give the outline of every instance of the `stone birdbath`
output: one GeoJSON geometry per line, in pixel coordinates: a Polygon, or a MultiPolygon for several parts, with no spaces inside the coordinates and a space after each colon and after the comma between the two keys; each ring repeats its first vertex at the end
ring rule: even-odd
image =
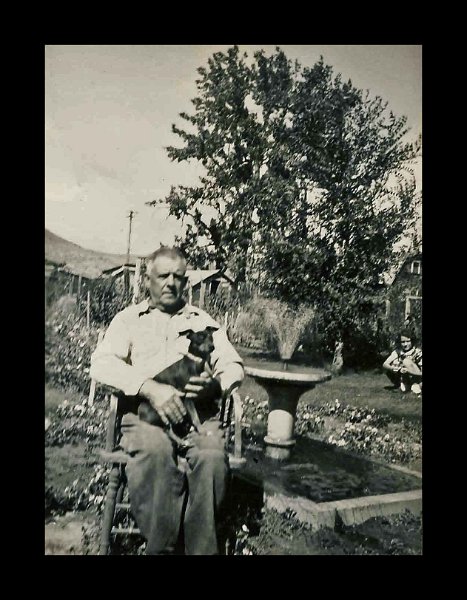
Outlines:
{"type": "Polygon", "coordinates": [[[245,373],[250,376],[262,387],[266,390],[268,397],[268,409],[267,434],[264,439],[266,446],[266,455],[272,458],[282,460],[289,458],[291,450],[295,443],[294,434],[294,427],[298,402],[303,393],[313,388],[318,384],[331,379],[331,374],[325,371],[316,369],[312,371],[304,367],[302,372],[297,372],[254,367],[245,365],[245,373]]]}
{"type": "Polygon", "coordinates": [[[323,370],[305,366],[301,367],[290,363],[293,354],[300,342],[306,328],[314,318],[314,310],[309,307],[299,307],[293,309],[283,302],[276,300],[261,300],[261,317],[275,338],[281,360],[276,362],[263,361],[259,364],[254,364],[248,360],[245,366],[245,373],[250,376],[268,393],[268,411],[267,434],[264,439],[266,446],[266,456],[282,461],[288,458],[295,443],[294,430],[298,401],[303,394],[318,384],[331,379],[331,374],[323,370]]]}

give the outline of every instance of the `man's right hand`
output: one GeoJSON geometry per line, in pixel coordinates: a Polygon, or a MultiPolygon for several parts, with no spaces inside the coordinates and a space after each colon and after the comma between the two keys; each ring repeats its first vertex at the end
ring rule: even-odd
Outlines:
{"type": "Polygon", "coordinates": [[[139,391],[139,395],[147,399],[159,415],[165,426],[174,425],[181,422],[187,413],[186,409],[181,399],[184,394],[172,386],[165,384],[159,383],[151,379],[149,379],[144,382],[139,391]]]}

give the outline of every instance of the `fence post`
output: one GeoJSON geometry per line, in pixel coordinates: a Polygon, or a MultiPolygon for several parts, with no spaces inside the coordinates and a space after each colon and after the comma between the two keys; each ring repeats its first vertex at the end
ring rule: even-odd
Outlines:
{"type": "Polygon", "coordinates": [[[201,281],[200,291],[199,304],[199,308],[204,308],[204,301],[205,297],[206,285],[205,281],[201,281]]]}
{"type": "Polygon", "coordinates": [[[77,297],[77,305],[78,309],[79,309],[81,302],[81,293],[82,277],[80,274],[78,277],[77,297]]]}
{"type": "Polygon", "coordinates": [[[389,299],[386,299],[385,302],[385,315],[386,319],[389,319],[390,315],[391,307],[391,303],[389,299]]]}
{"type": "MultiPolygon", "coordinates": [[[[96,384],[96,380],[95,379],[91,379],[91,384],[89,394],[87,401],[88,406],[93,406],[95,393],[96,384]]],[[[104,336],[104,332],[100,329],[98,333],[98,338],[97,344],[98,346],[104,336]]],[[[86,398],[83,403],[84,404],[86,404],[86,398]]]]}
{"type": "Polygon", "coordinates": [[[410,313],[410,298],[408,295],[405,300],[405,310],[404,319],[406,320],[408,316],[410,313]]]}
{"type": "Polygon", "coordinates": [[[137,258],[136,263],[133,284],[133,296],[132,301],[135,305],[138,301],[139,296],[140,292],[140,284],[141,262],[141,258],[137,258]]]}
{"type": "Polygon", "coordinates": [[[188,290],[188,304],[191,305],[192,305],[192,297],[193,295],[192,286],[190,282],[188,290]]]}
{"type": "Polygon", "coordinates": [[[88,329],[90,326],[90,292],[88,289],[87,293],[87,297],[86,314],[86,323],[88,329]]]}

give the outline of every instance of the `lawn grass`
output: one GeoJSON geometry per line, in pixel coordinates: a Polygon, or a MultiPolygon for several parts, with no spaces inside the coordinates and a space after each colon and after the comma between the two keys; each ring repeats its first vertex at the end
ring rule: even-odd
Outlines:
{"type": "MultiPolygon", "coordinates": [[[[384,374],[376,372],[362,372],[345,374],[337,376],[326,382],[320,384],[302,395],[300,402],[316,406],[320,406],[329,402],[334,402],[337,398],[340,403],[356,407],[356,408],[365,407],[387,414],[394,420],[406,419],[410,421],[421,421],[422,415],[422,398],[412,393],[404,394],[398,390],[388,389],[390,382],[384,374]]],[[[260,402],[267,399],[267,393],[251,377],[247,376],[239,390],[242,397],[248,396],[260,402]]]]}
{"type": "MultiPolygon", "coordinates": [[[[392,419],[399,420],[403,418],[412,421],[421,421],[422,415],[422,398],[412,393],[405,394],[393,388],[389,389],[389,380],[384,374],[373,371],[350,373],[334,377],[329,381],[319,384],[314,388],[303,395],[300,402],[316,406],[320,406],[338,399],[340,403],[356,407],[367,407],[389,415],[392,419]]],[[[66,392],[45,384],[45,416],[50,416],[61,402],[67,400],[72,403],[81,403],[84,399],[84,395],[73,392],[66,392]]],[[[260,402],[268,399],[266,393],[251,377],[247,376],[239,390],[242,397],[248,396],[260,402]]]]}

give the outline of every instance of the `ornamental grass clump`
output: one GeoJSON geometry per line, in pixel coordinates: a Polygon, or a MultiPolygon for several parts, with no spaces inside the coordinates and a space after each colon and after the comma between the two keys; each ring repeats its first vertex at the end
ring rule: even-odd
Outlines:
{"type": "Polygon", "coordinates": [[[262,298],[257,300],[257,305],[258,313],[264,321],[264,325],[270,332],[276,344],[277,349],[283,364],[284,371],[288,368],[288,363],[299,345],[306,330],[311,324],[315,317],[315,311],[313,307],[302,304],[295,308],[285,302],[275,299],[268,299],[262,298]]]}

